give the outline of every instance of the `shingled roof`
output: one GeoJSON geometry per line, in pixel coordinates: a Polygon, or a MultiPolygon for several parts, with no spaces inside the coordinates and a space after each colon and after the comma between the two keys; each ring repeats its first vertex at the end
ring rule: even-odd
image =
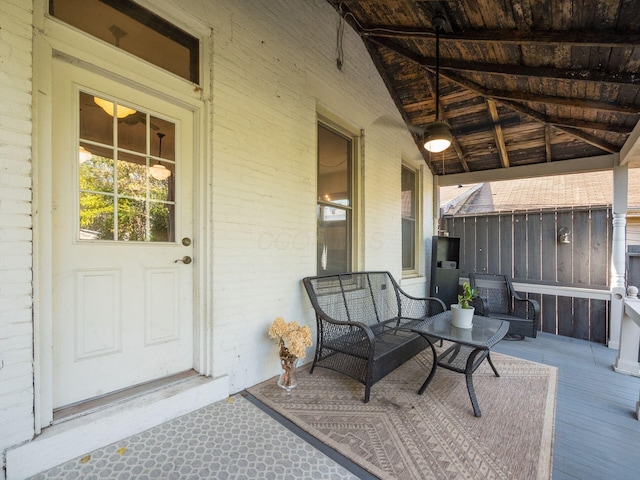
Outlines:
{"type": "MultiPolygon", "coordinates": [[[[520,210],[573,207],[574,206],[607,206],[612,204],[613,177],[610,171],[585,173],[483,183],[440,187],[440,204],[443,214],[468,214],[520,210]]],[[[630,211],[640,211],[640,169],[630,169],[629,174],[628,204],[630,211]]]]}

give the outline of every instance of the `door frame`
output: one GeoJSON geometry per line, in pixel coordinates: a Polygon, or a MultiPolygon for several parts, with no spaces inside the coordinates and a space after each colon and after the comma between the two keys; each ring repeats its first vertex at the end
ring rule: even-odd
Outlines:
{"type": "Polygon", "coordinates": [[[48,16],[48,0],[35,0],[34,5],[34,17],[33,100],[32,110],[34,130],[32,138],[33,244],[34,422],[36,435],[53,422],[53,308],[52,181],[52,96],[53,86],[52,69],[55,58],[98,73],[118,82],[129,85],[182,107],[192,113],[194,123],[193,146],[194,156],[193,209],[194,241],[193,306],[194,351],[193,368],[200,374],[209,376],[213,373],[212,330],[211,272],[205,268],[212,263],[210,192],[208,188],[211,169],[206,159],[210,157],[210,144],[207,140],[210,122],[210,106],[211,76],[206,73],[204,59],[209,58],[211,30],[204,24],[162,1],[155,12],[200,39],[201,85],[197,86],[133,56],[121,51],[48,16]]]}

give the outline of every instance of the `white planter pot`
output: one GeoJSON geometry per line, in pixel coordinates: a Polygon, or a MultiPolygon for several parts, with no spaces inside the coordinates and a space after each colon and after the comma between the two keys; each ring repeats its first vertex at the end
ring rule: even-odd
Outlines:
{"type": "Polygon", "coordinates": [[[474,312],[474,307],[464,309],[457,304],[453,304],[455,305],[451,305],[452,321],[453,326],[460,328],[467,329],[472,328],[472,323],[474,312]]]}

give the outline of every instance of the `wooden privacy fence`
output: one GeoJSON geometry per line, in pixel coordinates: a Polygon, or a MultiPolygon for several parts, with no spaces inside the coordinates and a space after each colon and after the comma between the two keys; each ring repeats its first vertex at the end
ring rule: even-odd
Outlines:
{"type": "Polygon", "coordinates": [[[467,277],[469,272],[503,273],[510,275],[521,293],[541,303],[541,331],[603,343],[607,342],[609,319],[609,269],[611,254],[612,225],[610,207],[532,210],[483,214],[446,216],[440,219],[440,230],[460,239],[460,276],[467,277]],[[560,243],[559,231],[563,228],[571,232],[568,237],[569,243],[560,243]]]}

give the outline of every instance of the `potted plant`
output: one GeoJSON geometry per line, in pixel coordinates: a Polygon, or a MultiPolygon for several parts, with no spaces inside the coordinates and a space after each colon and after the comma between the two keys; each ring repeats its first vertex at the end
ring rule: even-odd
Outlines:
{"type": "Polygon", "coordinates": [[[474,311],[474,308],[471,304],[472,300],[478,296],[477,291],[471,287],[468,282],[464,282],[463,285],[462,293],[458,295],[458,304],[451,305],[452,319],[452,323],[455,327],[468,329],[472,327],[472,323],[474,311]]]}

